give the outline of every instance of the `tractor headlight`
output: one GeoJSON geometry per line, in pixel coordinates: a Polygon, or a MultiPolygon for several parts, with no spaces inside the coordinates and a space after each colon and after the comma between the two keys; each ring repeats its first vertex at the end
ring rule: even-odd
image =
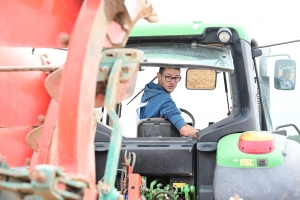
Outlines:
{"type": "Polygon", "coordinates": [[[220,28],[218,32],[217,31],[217,36],[220,42],[225,43],[227,43],[229,40],[230,42],[230,40],[232,36],[232,34],[229,28],[220,28]]]}

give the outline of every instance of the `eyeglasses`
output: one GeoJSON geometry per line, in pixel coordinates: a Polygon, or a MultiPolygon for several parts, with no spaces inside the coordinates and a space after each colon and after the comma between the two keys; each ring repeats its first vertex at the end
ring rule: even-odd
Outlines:
{"type": "Polygon", "coordinates": [[[164,79],[168,82],[171,82],[173,78],[175,82],[179,82],[181,80],[181,76],[177,76],[173,77],[171,76],[167,76],[163,74],[160,74],[166,78],[164,79]]]}

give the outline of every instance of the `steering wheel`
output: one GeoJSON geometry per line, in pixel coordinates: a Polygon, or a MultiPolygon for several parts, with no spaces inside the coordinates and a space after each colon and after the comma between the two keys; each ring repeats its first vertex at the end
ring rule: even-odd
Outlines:
{"type": "Polygon", "coordinates": [[[188,111],[184,109],[180,108],[179,109],[180,111],[187,114],[192,120],[192,126],[195,127],[195,120],[192,114],[188,111]]]}

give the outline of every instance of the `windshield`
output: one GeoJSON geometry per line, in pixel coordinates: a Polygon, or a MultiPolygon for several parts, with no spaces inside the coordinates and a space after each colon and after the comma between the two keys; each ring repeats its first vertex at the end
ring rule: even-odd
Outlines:
{"type": "MultiPolygon", "coordinates": [[[[138,120],[136,110],[139,106],[145,85],[152,81],[157,84],[157,79],[153,80],[156,77],[160,67],[181,68],[181,79],[176,88],[171,94],[171,97],[175,103],[177,108],[181,108],[191,113],[195,121],[195,128],[202,130],[212,124],[227,118],[232,108],[232,97],[230,85],[230,74],[234,68],[230,49],[212,46],[181,44],[135,44],[125,46],[128,48],[141,49],[145,54],[146,60],[142,62],[138,74],[134,92],[132,97],[121,102],[121,111],[120,118],[123,128],[122,135],[131,138],[137,137],[137,130],[138,120]],[[195,88],[187,89],[186,82],[186,77],[188,68],[203,68],[217,71],[216,76],[215,86],[201,90],[196,90],[195,88]],[[142,65],[147,63],[150,65],[142,65]],[[163,66],[169,64],[171,66],[163,66]],[[225,83],[228,88],[225,88],[225,83]]],[[[197,79],[197,83],[201,83],[202,86],[212,82],[209,77],[197,79]]],[[[186,123],[190,123],[194,121],[187,113],[180,112],[186,123]]],[[[103,117],[103,120],[110,124],[109,119],[103,117]]]]}
{"type": "MultiPolygon", "coordinates": [[[[201,66],[207,66],[214,69],[219,69],[223,71],[233,71],[233,63],[231,53],[229,49],[219,47],[202,45],[178,44],[139,44],[137,45],[128,45],[127,48],[134,48],[143,50],[145,54],[146,59],[144,62],[144,66],[146,63],[155,64],[165,64],[188,65],[194,65],[194,67],[201,66]]],[[[141,65],[143,66],[143,62],[141,65]]]]}
{"type": "Polygon", "coordinates": [[[300,91],[299,81],[295,80],[300,76],[296,76],[299,72],[298,68],[300,61],[299,51],[300,47],[300,43],[298,42],[269,47],[262,48],[263,55],[255,59],[258,67],[258,78],[260,85],[262,104],[267,120],[267,126],[268,130],[278,130],[282,128],[287,130],[288,135],[298,135],[297,129],[300,127],[300,109],[299,105],[300,99],[299,91],[300,91]]]}

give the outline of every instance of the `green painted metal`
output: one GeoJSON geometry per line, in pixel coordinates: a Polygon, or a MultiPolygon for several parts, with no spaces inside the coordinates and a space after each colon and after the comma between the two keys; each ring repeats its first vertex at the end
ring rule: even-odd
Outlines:
{"type": "Polygon", "coordinates": [[[239,38],[248,41],[249,43],[251,42],[251,38],[245,30],[240,26],[235,24],[223,23],[216,23],[197,21],[189,21],[185,22],[174,22],[156,23],[150,24],[152,23],[144,24],[145,23],[136,24],[131,32],[130,37],[163,36],[180,36],[197,35],[201,35],[204,31],[205,29],[212,28],[220,28],[225,27],[234,29],[238,32],[239,38]]]}
{"type": "Polygon", "coordinates": [[[107,110],[107,112],[113,122],[113,129],[111,137],[107,159],[104,176],[104,184],[107,184],[108,191],[104,192],[103,190],[99,189],[99,200],[109,200],[118,199],[118,195],[117,191],[114,187],[115,183],[117,170],[120,154],[121,145],[122,139],[122,129],[120,121],[117,114],[114,110],[116,103],[118,87],[119,79],[122,68],[122,59],[114,59],[108,67],[110,67],[110,71],[107,85],[104,105],[107,110]]]}
{"type": "Polygon", "coordinates": [[[223,138],[218,142],[217,153],[217,159],[216,161],[218,165],[227,167],[244,168],[263,168],[257,166],[257,158],[267,158],[268,162],[268,167],[275,167],[279,166],[283,163],[284,159],[283,151],[285,153],[286,143],[286,137],[278,134],[274,134],[275,143],[275,147],[273,151],[267,154],[248,154],[244,153],[239,150],[238,145],[239,138],[242,133],[237,133],[228,135],[223,138]],[[241,166],[242,159],[251,159],[253,162],[253,166],[241,166]]]}
{"type": "Polygon", "coordinates": [[[30,173],[28,169],[23,170],[10,168],[2,161],[0,164],[0,177],[2,177],[2,181],[0,181],[0,190],[7,191],[6,195],[8,195],[10,199],[16,199],[37,200],[63,200],[67,199],[72,200],[77,200],[82,199],[84,190],[87,188],[87,184],[84,182],[71,179],[65,174],[61,168],[56,167],[49,165],[37,165],[30,173]],[[66,190],[61,189],[57,186],[60,182],[66,186],[66,190]]]}
{"type": "MultiPolygon", "coordinates": [[[[137,65],[141,60],[138,59],[143,59],[144,55],[143,51],[128,48],[126,49],[111,49],[103,51],[103,53],[99,68],[102,73],[98,73],[97,81],[106,81],[109,79],[114,63],[116,66],[119,65],[123,71],[120,71],[120,76],[118,80],[121,82],[126,81],[130,80],[129,79],[135,71],[137,65]],[[126,66],[126,73],[124,70],[123,66],[126,66]],[[125,55],[127,54],[131,55],[131,56],[125,55]],[[130,54],[135,54],[137,55],[132,55],[130,54]],[[140,56],[143,55],[142,57],[140,56]]],[[[112,99],[107,99],[107,104],[112,99]]],[[[117,92],[118,88],[117,87],[115,92],[117,92]]],[[[112,105],[112,103],[109,104],[112,105]]]]}
{"type": "Polygon", "coordinates": [[[114,187],[116,178],[117,169],[119,161],[122,139],[122,128],[121,123],[117,114],[115,111],[115,107],[117,103],[118,95],[119,84],[124,81],[128,81],[132,74],[137,71],[138,64],[143,58],[143,52],[138,50],[122,49],[110,49],[103,51],[102,57],[99,68],[102,73],[99,73],[98,77],[98,81],[108,82],[107,83],[105,94],[104,106],[106,109],[109,116],[113,123],[113,130],[111,134],[111,139],[108,152],[104,175],[104,181],[99,183],[98,188],[99,196],[99,200],[109,200],[118,199],[119,195],[114,187]]]}
{"type": "Polygon", "coordinates": [[[80,191],[79,190],[83,192],[86,187],[87,189],[87,184],[81,181],[72,180],[64,173],[62,168],[55,167],[50,165],[38,165],[31,173],[31,183],[34,194],[41,198],[42,199],[56,199],[60,200],[67,199],[82,199],[82,194],[73,191],[65,190],[60,189],[57,187],[59,183],[63,183],[64,184],[69,188],[76,188],[76,191],[80,191]],[[32,172],[35,172],[39,174],[34,179],[32,176],[32,172]],[[40,176],[41,178],[37,177],[40,176]]]}

